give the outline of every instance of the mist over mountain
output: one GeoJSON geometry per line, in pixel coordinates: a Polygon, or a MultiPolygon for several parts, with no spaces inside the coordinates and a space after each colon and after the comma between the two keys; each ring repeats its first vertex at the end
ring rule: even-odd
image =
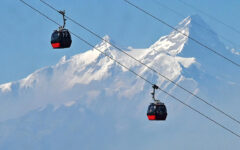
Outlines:
{"type": "MultiPolygon", "coordinates": [[[[35,149],[77,149],[142,149],[157,148],[160,144],[163,148],[176,149],[203,149],[202,144],[215,136],[219,141],[220,145],[208,144],[212,147],[217,146],[235,147],[236,139],[227,133],[227,136],[220,136],[225,132],[200,116],[187,109],[161,92],[157,92],[157,97],[167,105],[169,115],[166,122],[148,122],[146,115],[146,111],[151,99],[150,93],[152,89],[150,85],[121,66],[96,50],[92,49],[68,58],[64,57],[55,65],[39,69],[22,80],[12,82],[0,85],[0,149],[10,150],[35,149]],[[184,145],[191,140],[197,147],[188,147],[184,145]],[[168,140],[172,140],[176,144],[170,145],[163,144],[168,140]],[[207,126],[200,127],[198,122],[204,122],[207,126]],[[139,143],[140,139],[144,139],[147,143],[139,143]],[[202,142],[198,142],[200,137],[204,137],[202,142]],[[229,146],[223,143],[228,140],[229,146]]],[[[197,94],[230,112],[234,113],[236,117],[240,117],[237,107],[238,102],[236,98],[239,94],[239,78],[240,72],[238,68],[232,69],[231,64],[210,52],[176,31],[172,31],[170,34],[162,37],[148,48],[139,49],[129,48],[126,52],[192,92],[197,94]]],[[[95,47],[112,57],[136,72],[187,103],[191,104],[219,119],[210,109],[193,100],[192,96],[178,88],[163,78],[154,73],[122,53],[103,40],[95,47]]],[[[218,36],[198,15],[185,18],[178,26],[178,30],[198,40],[232,59],[237,60],[238,56],[233,54],[225,48],[226,46],[219,40],[218,36]],[[192,23],[192,20],[211,31],[211,33],[192,23]]],[[[104,40],[110,41],[110,37],[105,35],[104,40]]],[[[224,123],[231,124],[226,119],[224,123]]]]}

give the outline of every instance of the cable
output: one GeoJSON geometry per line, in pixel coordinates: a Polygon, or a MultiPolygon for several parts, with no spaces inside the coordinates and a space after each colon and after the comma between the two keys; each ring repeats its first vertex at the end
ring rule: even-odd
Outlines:
{"type": "Polygon", "coordinates": [[[209,14],[197,8],[192,5],[189,4],[181,0],[177,0],[186,6],[196,10],[212,19],[228,28],[237,33],[240,35],[240,31],[233,27],[218,19],[216,17],[212,16],[209,14]]]}
{"type": "MultiPolygon", "coordinates": [[[[177,15],[183,17],[181,18],[185,18],[185,16],[181,13],[167,6],[161,2],[157,0],[158,1],[154,0],[152,1],[154,2],[160,6],[169,10],[177,15]]],[[[237,46],[237,44],[236,43],[232,41],[220,34],[218,34],[219,37],[224,40],[228,42],[233,45],[237,46]]],[[[192,22],[199,26],[203,28],[207,31],[211,33],[212,33],[216,34],[211,30],[210,30],[207,28],[203,26],[194,20],[192,20],[192,22]]]]}
{"type": "Polygon", "coordinates": [[[170,94],[164,90],[163,90],[159,88],[159,90],[160,90],[177,101],[186,106],[192,110],[203,116],[209,120],[213,122],[224,129],[237,136],[238,137],[240,137],[240,135],[236,133],[230,129],[226,127],[220,123],[209,117],[198,110],[187,104],[182,101],[176,97],[170,94]]]}
{"type": "Polygon", "coordinates": [[[54,23],[60,26],[61,26],[61,25],[46,15],[38,10],[27,3],[25,1],[21,0],[20,1],[32,9],[37,12],[41,15],[43,16],[54,23]]]}
{"type": "Polygon", "coordinates": [[[213,49],[207,46],[194,38],[193,38],[190,36],[182,32],[176,28],[172,26],[166,22],[153,15],[145,10],[132,3],[127,0],[122,0],[124,1],[130,5],[141,11],[151,17],[165,25],[173,29],[179,33],[185,36],[186,37],[187,37],[196,43],[210,51],[219,56],[228,61],[234,65],[238,67],[240,67],[240,64],[234,61],[220,53],[213,49]]]}
{"type": "MultiPolygon", "coordinates": [[[[190,94],[199,100],[203,102],[217,111],[221,113],[232,120],[239,124],[240,124],[240,121],[229,114],[224,112],[224,111],[217,107],[212,104],[211,104],[202,98],[198,96],[192,92],[188,90],[182,86],[165,76],[156,70],[150,67],[144,63],[140,60],[137,59],[126,52],[117,46],[106,40],[99,35],[88,28],[79,23],[70,17],[66,15],[64,16],[71,21],[85,30],[89,32],[95,36],[111,45],[115,48],[120,51],[126,55],[139,63],[155,73],[164,78],[170,82],[177,86],[186,92],[190,94]]],[[[42,3],[49,7],[57,12],[58,12],[58,10],[49,4],[42,0],[40,0],[42,3]]]]}
{"type": "MultiPolygon", "coordinates": [[[[220,123],[211,118],[206,115],[202,113],[196,109],[185,103],[179,99],[162,89],[160,87],[159,90],[160,90],[169,96],[178,101],[192,110],[209,120],[222,128],[232,134],[240,138],[240,135],[232,130],[226,127],[220,123]]],[[[145,78],[129,68],[124,65],[112,57],[108,55],[109,54],[103,52],[90,43],[89,42],[78,35],[72,32],[69,32],[79,39],[96,50],[103,54],[107,57],[111,59],[126,69],[134,74],[138,77],[139,77],[143,80],[149,84],[153,86],[154,84],[145,78]]],[[[41,15],[45,17],[49,20],[58,25],[60,25],[57,22],[50,18],[46,15],[41,12],[24,1],[22,0],[18,0],[29,7],[40,14],[41,15]]]]}

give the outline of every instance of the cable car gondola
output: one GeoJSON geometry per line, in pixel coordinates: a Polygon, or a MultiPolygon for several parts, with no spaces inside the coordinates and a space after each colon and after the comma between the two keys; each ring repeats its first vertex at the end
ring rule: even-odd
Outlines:
{"type": "Polygon", "coordinates": [[[59,29],[54,31],[52,34],[51,39],[51,44],[54,49],[70,48],[68,47],[70,47],[72,42],[71,37],[71,36],[70,32],[66,29],[64,28],[66,23],[65,15],[65,11],[59,11],[59,13],[63,15],[63,19],[64,23],[63,26],[59,27],[59,29]]]}
{"type": "Polygon", "coordinates": [[[155,99],[155,89],[158,89],[158,86],[154,85],[153,86],[153,92],[151,93],[153,97],[154,103],[151,103],[148,108],[147,115],[148,119],[152,121],[155,120],[166,120],[167,114],[167,110],[165,104],[161,102],[160,101],[155,99]]]}

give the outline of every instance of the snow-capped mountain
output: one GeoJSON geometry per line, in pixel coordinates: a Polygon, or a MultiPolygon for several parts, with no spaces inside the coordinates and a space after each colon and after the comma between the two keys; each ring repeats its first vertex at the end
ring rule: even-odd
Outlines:
{"type": "MultiPolygon", "coordinates": [[[[95,49],[93,49],[69,58],[63,57],[56,65],[43,68],[38,70],[21,80],[0,85],[0,149],[66,149],[65,145],[72,145],[72,149],[91,149],[102,148],[108,144],[112,139],[112,143],[103,149],[116,149],[112,147],[120,139],[124,139],[127,132],[133,134],[125,139],[134,141],[129,146],[136,144],[137,140],[133,140],[139,138],[137,133],[142,132],[143,138],[153,133],[154,138],[166,137],[163,141],[171,138],[166,131],[173,132],[178,128],[181,135],[184,129],[180,127],[176,127],[169,125],[165,122],[160,124],[149,124],[145,115],[147,106],[151,101],[150,93],[151,89],[150,85],[95,49]],[[96,143],[96,145],[90,145],[85,142],[90,140],[90,143],[96,143]],[[162,135],[154,133],[157,128],[162,135]],[[57,139],[51,139],[57,136],[57,139]]],[[[214,55],[176,31],[174,31],[167,35],[162,37],[148,48],[139,49],[129,48],[126,52],[159,72],[170,79],[183,86],[193,93],[197,93],[205,98],[214,97],[222,100],[219,105],[225,105],[224,98],[221,94],[215,95],[227,87],[226,95],[233,98],[238,94],[239,84],[239,79],[235,77],[240,75],[238,68],[230,69],[228,62],[214,55]]],[[[146,78],[150,81],[159,85],[165,90],[188,103],[197,105],[199,104],[192,101],[192,96],[178,88],[163,78],[154,73],[122,53],[106,42],[110,40],[110,37],[105,36],[103,41],[95,47],[146,78]]],[[[183,33],[203,42],[227,56],[236,59],[237,57],[223,47],[225,47],[218,38],[217,34],[207,32],[192,23],[192,20],[196,21],[203,26],[211,30],[199,16],[192,16],[183,20],[177,27],[183,33]]],[[[157,96],[167,105],[169,114],[168,123],[178,124],[183,123],[182,115],[191,118],[190,111],[182,109],[183,106],[173,101],[167,96],[159,91],[157,96]]],[[[194,125],[198,122],[193,122],[185,121],[193,126],[190,130],[194,130],[194,125]]],[[[129,149],[126,145],[121,147],[121,143],[118,143],[119,147],[129,149]]],[[[134,147],[140,149],[145,149],[148,147],[134,147]]],[[[214,99],[210,99],[213,103],[217,103],[214,99]]],[[[151,140],[145,140],[150,144],[151,140]]],[[[220,141],[225,139],[219,138],[220,141]]]]}

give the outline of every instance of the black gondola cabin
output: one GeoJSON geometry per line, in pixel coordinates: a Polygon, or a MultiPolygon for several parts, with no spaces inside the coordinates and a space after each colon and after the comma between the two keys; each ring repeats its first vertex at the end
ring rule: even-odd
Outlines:
{"type": "Polygon", "coordinates": [[[58,29],[60,30],[56,30],[52,33],[51,40],[51,44],[54,49],[69,48],[71,45],[72,41],[71,36],[68,30],[66,29],[58,29]]]}
{"type": "Polygon", "coordinates": [[[165,105],[163,104],[165,103],[158,102],[154,102],[156,103],[151,103],[148,108],[147,115],[148,119],[151,120],[166,120],[167,114],[167,110],[165,105]]]}

